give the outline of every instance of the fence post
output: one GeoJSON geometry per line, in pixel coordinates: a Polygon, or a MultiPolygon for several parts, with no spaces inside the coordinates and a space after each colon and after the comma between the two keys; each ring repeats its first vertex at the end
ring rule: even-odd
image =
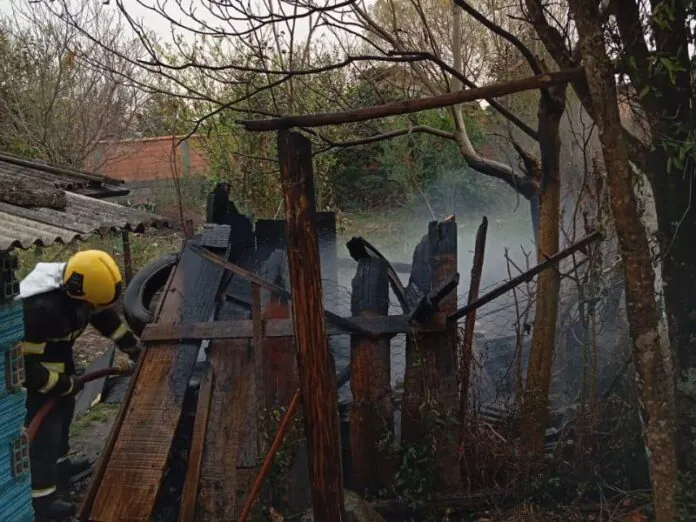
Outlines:
{"type": "MultiPolygon", "coordinates": [[[[457,301],[457,292],[453,291],[439,303],[436,311],[427,323],[440,331],[418,335],[408,334],[406,350],[406,371],[404,379],[403,422],[403,438],[408,443],[415,444],[422,440],[426,423],[423,414],[434,408],[439,417],[447,413],[452,419],[457,415],[459,399],[457,381],[457,323],[447,321],[448,316],[456,311],[457,301]],[[428,408],[421,408],[424,403],[428,408]]],[[[413,284],[424,292],[437,288],[457,271],[457,226],[453,218],[442,222],[429,222],[428,232],[414,250],[411,276],[409,285],[413,284]]],[[[449,490],[456,490],[461,484],[454,425],[439,429],[433,434],[437,439],[437,474],[439,485],[449,490]]]]}
{"type": "Polygon", "coordinates": [[[303,403],[305,427],[307,438],[314,518],[316,522],[340,522],[345,521],[336,381],[329,351],[323,303],[311,150],[310,141],[299,134],[283,130],[278,132],[278,144],[281,179],[285,206],[287,251],[292,297],[292,310],[297,349],[298,367],[303,403]]]}
{"type": "Polygon", "coordinates": [[[127,286],[133,278],[132,260],[130,238],[128,230],[123,229],[121,233],[123,252],[124,274],[126,285],[127,286]]]}
{"type": "MultiPolygon", "coordinates": [[[[390,337],[374,339],[354,334],[351,338],[351,389],[353,397],[353,403],[350,415],[350,433],[353,479],[352,488],[361,493],[375,493],[392,485],[393,478],[389,472],[388,460],[378,448],[380,440],[386,432],[393,432],[393,414],[390,397],[390,337]]],[[[351,310],[354,316],[371,317],[389,315],[387,264],[384,260],[376,258],[364,258],[359,261],[356,274],[352,282],[351,310]]]]}
{"type": "MultiPolygon", "coordinates": [[[[435,396],[439,398],[439,408],[456,417],[459,404],[458,386],[457,341],[457,324],[447,321],[448,316],[457,310],[457,291],[455,290],[439,303],[432,322],[445,330],[428,336],[426,350],[435,352],[438,391],[435,396]]],[[[458,267],[457,252],[457,225],[454,217],[441,222],[429,222],[428,238],[431,261],[431,289],[435,289],[456,272],[458,267]]],[[[461,486],[461,478],[457,446],[458,438],[455,434],[455,427],[452,423],[442,434],[439,441],[437,458],[440,484],[451,491],[461,486]]]]}

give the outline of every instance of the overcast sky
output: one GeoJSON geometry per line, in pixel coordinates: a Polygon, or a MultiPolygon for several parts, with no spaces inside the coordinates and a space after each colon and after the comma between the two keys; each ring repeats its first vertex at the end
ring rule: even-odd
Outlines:
{"type": "MultiPolygon", "coordinates": [[[[197,16],[214,27],[218,26],[221,22],[209,12],[209,3],[197,0],[121,0],[121,4],[129,16],[137,21],[142,22],[145,27],[154,31],[157,35],[166,40],[171,41],[171,24],[158,13],[153,11],[153,6],[163,6],[169,16],[187,27],[192,27],[195,22],[178,8],[176,2],[181,2],[185,8],[194,7],[197,16]]],[[[0,13],[11,14],[14,6],[19,6],[23,9],[39,8],[39,1],[32,2],[28,0],[0,0],[0,13]]],[[[308,29],[307,21],[301,20],[297,22],[296,33],[301,39],[308,29]]],[[[92,1],[97,5],[102,4],[104,0],[68,0],[74,5],[92,1]]],[[[191,32],[177,28],[177,32],[191,41],[193,37],[191,32]]],[[[100,7],[104,9],[118,10],[115,0],[111,0],[109,5],[100,7]]],[[[244,27],[245,23],[235,24],[240,28],[244,27]]],[[[56,0],[55,9],[59,4],[60,0],[56,0]]],[[[50,0],[38,0],[45,3],[50,0]]],[[[128,25],[126,20],[123,25],[128,25]]],[[[256,1],[251,3],[257,5],[256,1]]]]}

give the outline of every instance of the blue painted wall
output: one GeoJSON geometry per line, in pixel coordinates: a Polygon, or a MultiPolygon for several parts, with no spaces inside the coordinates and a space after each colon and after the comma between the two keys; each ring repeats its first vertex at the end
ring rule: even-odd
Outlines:
{"type": "MultiPolygon", "coordinates": [[[[29,447],[24,425],[26,410],[25,404],[26,392],[22,387],[24,371],[23,360],[18,345],[24,336],[23,321],[23,310],[21,301],[0,303],[0,522],[32,522],[34,517],[31,499],[31,482],[29,464],[29,447]]],[[[9,263],[8,256],[0,256],[0,284],[5,288],[14,282],[14,269],[17,265],[9,263]]]]}

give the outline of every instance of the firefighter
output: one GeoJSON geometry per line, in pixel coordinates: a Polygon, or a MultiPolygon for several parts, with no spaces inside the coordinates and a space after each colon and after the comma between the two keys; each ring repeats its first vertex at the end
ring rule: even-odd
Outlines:
{"type": "Polygon", "coordinates": [[[57,398],[57,403],[41,425],[30,448],[32,484],[32,497],[35,513],[39,517],[55,519],[73,516],[76,511],[74,504],[56,498],[56,491],[67,484],[72,476],[87,469],[91,463],[86,459],[72,459],[68,457],[69,449],[68,435],[75,405],[75,396],[84,386],[76,376],[73,355],[73,344],[89,324],[112,341],[135,362],[140,354],[139,341],[121,319],[114,306],[121,294],[122,280],[118,266],[108,253],[97,250],[85,250],[75,254],[65,263],[39,263],[29,275],[21,281],[19,298],[23,300],[25,329],[25,335],[22,345],[26,372],[27,408],[27,426],[49,398],[57,398]]]}

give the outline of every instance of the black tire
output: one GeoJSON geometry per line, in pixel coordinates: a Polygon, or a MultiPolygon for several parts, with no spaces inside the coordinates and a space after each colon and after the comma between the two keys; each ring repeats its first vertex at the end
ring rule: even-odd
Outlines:
{"type": "Polygon", "coordinates": [[[124,316],[130,328],[136,335],[140,336],[146,325],[152,321],[153,313],[150,309],[153,297],[166,283],[172,270],[179,258],[179,253],[170,253],[153,260],[136,273],[124,292],[123,307],[124,316]]]}

